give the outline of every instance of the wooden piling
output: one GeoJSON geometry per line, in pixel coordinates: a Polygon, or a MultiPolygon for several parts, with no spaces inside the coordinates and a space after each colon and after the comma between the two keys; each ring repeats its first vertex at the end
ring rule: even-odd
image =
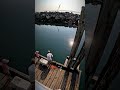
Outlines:
{"type": "Polygon", "coordinates": [[[78,27],[76,33],[74,40],[74,41],[71,51],[69,60],[70,62],[68,62],[68,66],[69,68],[71,64],[71,59],[74,58],[76,53],[79,46],[79,44],[81,40],[83,33],[85,29],[85,23],[84,25],[85,15],[85,7],[82,7],[80,18],[78,27]]]}
{"type": "Polygon", "coordinates": [[[105,90],[107,90],[108,89],[111,82],[119,72],[120,70],[120,32],[119,35],[114,47],[111,54],[107,63],[100,74],[100,75],[97,82],[96,83],[95,88],[94,86],[94,90],[102,90],[100,89],[105,90]]]}
{"type": "Polygon", "coordinates": [[[118,10],[118,5],[116,5],[116,1],[118,0],[104,0],[103,3],[103,5],[101,7],[99,16],[97,24],[95,30],[93,40],[90,48],[89,53],[86,59],[86,71],[85,69],[86,73],[86,89],[89,85],[89,81],[93,78],[92,77],[94,74],[98,65],[100,60],[103,53],[108,40],[110,34],[115,20],[118,10]]]}
{"type": "Polygon", "coordinates": [[[85,41],[76,59],[76,61],[73,67],[75,70],[76,70],[78,66],[79,66],[85,55],[85,41]]]}

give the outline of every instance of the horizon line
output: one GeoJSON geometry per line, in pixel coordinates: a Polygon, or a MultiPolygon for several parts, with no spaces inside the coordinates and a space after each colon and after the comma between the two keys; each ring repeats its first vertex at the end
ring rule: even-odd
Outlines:
{"type": "Polygon", "coordinates": [[[80,12],[69,10],[58,10],[60,11],[54,10],[46,10],[42,11],[34,11],[37,12],[48,12],[55,11],[53,12],[65,11],[75,13],[80,14],[80,12]]]}

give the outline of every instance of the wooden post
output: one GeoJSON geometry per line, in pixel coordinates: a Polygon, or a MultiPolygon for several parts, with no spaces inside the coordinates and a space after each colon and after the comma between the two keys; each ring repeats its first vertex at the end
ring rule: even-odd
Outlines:
{"type": "Polygon", "coordinates": [[[82,7],[82,9],[79,22],[78,28],[76,32],[75,39],[74,37],[74,42],[71,50],[70,57],[68,64],[68,68],[71,64],[71,59],[74,58],[76,53],[79,46],[79,44],[81,40],[83,33],[85,29],[85,26],[84,21],[85,15],[83,14],[85,14],[84,10],[85,12],[85,7],[82,7]]]}
{"type": "Polygon", "coordinates": [[[94,90],[102,90],[100,89],[104,90],[108,90],[106,89],[109,88],[109,85],[111,82],[113,80],[120,70],[120,32],[119,35],[114,47],[111,54],[107,63],[103,69],[99,77],[97,82],[96,83],[95,88],[94,86],[94,90]]]}
{"type": "Polygon", "coordinates": [[[76,62],[73,67],[75,71],[76,68],[77,70],[77,66],[78,67],[80,63],[83,59],[85,55],[85,46],[84,48],[85,45],[85,41],[76,59],[76,62]]]}
{"type": "Polygon", "coordinates": [[[103,53],[108,40],[110,34],[115,20],[118,10],[118,6],[116,5],[116,1],[118,0],[104,0],[103,3],[103,4],[101,8],[97,24],[95,30],[93,40],[90,48],[89,53],[86,59],[86,70],[85,68],[86,76],[86,89],[89,85],[89,81],[93,78],[92,77],[94,74],[98,65],[100,60],[103,53]]]}

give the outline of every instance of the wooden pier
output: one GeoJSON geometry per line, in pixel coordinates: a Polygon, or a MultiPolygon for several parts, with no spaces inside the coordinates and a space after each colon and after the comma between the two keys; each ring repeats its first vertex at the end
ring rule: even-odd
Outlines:
{"type": "Polygon", "coordinates": [[[62,67],[65,65],[62,65],[56,62],[52,62],[57,64],[54,64],[54,67],[56,68],[51,68],[49,69],[45,66],[41,66],[43,65],[39,63],[41,62],[37,62],[35,70],[35,80],[42,84],[46,87],[53,90],[79,90],[80,78],[81,74],[82,73],[78,71],[74,71],[65,69],[65,67],[62,67]],[[59,64],[59,68],[58,66],[59,64]],[[63,68],[60,68],[61,67],[63,68]]]}

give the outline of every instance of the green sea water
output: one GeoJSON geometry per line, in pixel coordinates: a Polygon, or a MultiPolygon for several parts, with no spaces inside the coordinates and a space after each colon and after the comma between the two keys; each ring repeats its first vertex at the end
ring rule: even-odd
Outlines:
{"type": "Polygon", "coordinates": [[[56,26],[44,25],[35,25],[35,49],[41,52],[39,53],[42,54],[44,56],[46,56],[48,50],[50,50],[53,54],[54,58],[53,56],[53,60],[57,61],[61,63],[64,63],[64,61],[66,57],[66,56],[70,54],[71,46],[72,48],[72,43],[74,39],[76,31],[76,28],[72,28],[60,26],[56,26]]]}

